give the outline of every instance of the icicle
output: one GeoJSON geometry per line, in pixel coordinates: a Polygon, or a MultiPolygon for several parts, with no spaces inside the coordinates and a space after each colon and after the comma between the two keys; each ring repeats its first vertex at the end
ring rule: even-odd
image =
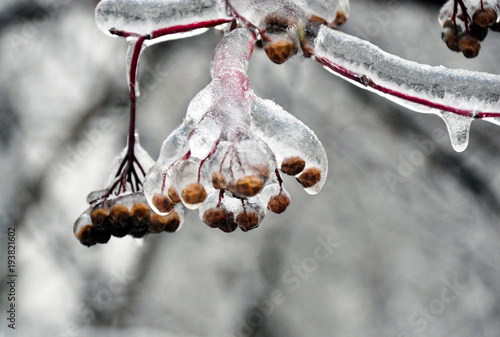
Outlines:
{"type": "Polygon", "coordinates": [[[473,118],[457,115],[450,112],[445,111],[441,111],[440,115],[446,124],[452,145],[455,151],[462,152],[468,147],[470,128],[471,124],[474,119],[473,118]]]}

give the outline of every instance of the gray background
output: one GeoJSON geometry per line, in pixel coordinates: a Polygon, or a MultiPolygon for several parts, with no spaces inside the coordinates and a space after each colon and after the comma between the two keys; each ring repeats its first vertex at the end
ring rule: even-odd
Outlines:
{"type": "MultiPolygon", "coordinates": [[[[485,122],[474,122],[468,149],[462,153],[453,152],[443,121],[436,116],[417,114],[355,87],[335,77],[311,60],[294,60],[280,67],[268,61],[262,50],[256,50],[250,64],[249,79],[258,96],[273,99],[315,131],[325,148],[329,159],[329,175],[322,192],[309,197],[292,178],[284,180],[293,202],[283,215],[269,214],[258,229],[245,233],[237,231],[229,235],[207,227],[190,211],[180,232],[153,236],[141,240],[112,238],[108,244],[86,249],[72,236],[73,222],[86,207],[86,193],[102,188],[105,173],[115,155],[125,145],[128,105],[124,65],[125,41],[102,35],[93,22],[94,1],[6,1],[0,2],[0,245],[4,251],[7,227],[17,226],[17,336],[401,336],[497,336],[500,329],[500,233],[499,229],[500,167],[500,128],[485,122]],[[389,183],[387,177],[399,177],[398,183],[389,183]],[[329,240],[332,248],[324,249],[324,242],[329,240]]],[[[138,104],[138,125],[143,146],[156,158],[163,140],[181,121],[191,98],[209,82],[209,62],[220,35],[211,30],[204,35],[154,46],[146,50],[139,70],[143,95],[138,104]]],[[[390,53],[422,63],[498,73],[500,38],[490,33],[478,58],[470,61],[448,50],[441,40],[437,6],[417,1],[383,1],[353,0],[350,20],[341,30],[371,41],[390,53]]],[[[5,277],[2,281],[0,335],[11,336],[5,325],[5,277]]],[[[4,278],[6,251],[0,252],[1,274],[4,278]]]]}

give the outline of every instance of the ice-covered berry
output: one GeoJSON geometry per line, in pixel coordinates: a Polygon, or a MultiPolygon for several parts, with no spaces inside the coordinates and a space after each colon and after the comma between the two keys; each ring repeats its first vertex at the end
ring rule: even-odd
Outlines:
{"type": "Polygon", "coordinates": [[[283,194],[281,195],[272,196],[269,201],[267,205],[267,209],[274,213],[279,214],[283,213],[287,208],[290,204],[290,198],[286,195],[283,194]]]}
{"type": "Polygon", "coordinates": [[[498,15],[496,11],[492,8],[491,7],[487,7],[482,9],[481,8],[476,10],[473,15],[473,22],[475,23],[481,27],[485,28],[489,27],[494,24],[497,20],[498,19],[498,15]]]}
{"type": "Polygon", "coordinates": [[[192,183],[183,188],[182,193],[182,198],[183,200],[186,204],[195,205],[203,202],[207,196],[205,189],[202,184],[196,183],[192,183]]]}
{"type": "Polygon", "coordinates": [[[163,213],[167,213],[171,211],[174,207],[174,205],[168,197],[164,195],[159,193],[155,193],[152,200],[153,205],[161,212],[163,213]]]}
{"type": "Polygon", "coordinates": [[[301,157],[297,156],[292,156],[294,157],[289,157],[284,159],[282,162],[281,167],[281,171],[286,174],[289,175],[296,175],[303,171],[305,167],[305,162],[301,157]]]}
{"type": "Polygon", "coordinates": [[[308,188],[313,186],[317,184],[321,179],[321,170],[315,167],[311,167],[303,171],[297,179],[301,185],[305,188],[308,188]]]}
{"type": "Polygon", "coordinates": [[[243,211],[243,212],[239,214],[236,218],[236,223],[240,228],[241,230],[245,232],[253,229],[259,226],[260,221],[257,213],[252,211],[243,211]]]}

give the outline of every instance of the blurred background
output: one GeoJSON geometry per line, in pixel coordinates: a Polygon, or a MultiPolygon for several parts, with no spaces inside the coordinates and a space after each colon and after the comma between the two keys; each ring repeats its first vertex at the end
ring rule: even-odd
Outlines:
{"type": "MultiPolygon", "coordinates": [[[[5,0],[0,3],[0,211],[1,316],[0,335],[11,336],[13,331],[6,328],[6,227],[17,228],[17,336],[343,336],[445,336],[466,337],[497,336],[500,329],[500,127],[481,121],[473,123],[469,146],[462,154],[453,151],[443,121],[436,116],[415,113],[353,86],[332,75],[311,60],[293,60],[281,66],[270,63],[262,49],[254,52],[249,71],[251,83],[258,96],[274,100],[316,132],[329,157],[329,175],[322,192],[309,197],[293,179],[284,180],[293,202],[283,215],[269,214],[258,229],[245,233],[238,230],[230,235],[203,225],[195,211],[188,212],[183,228],[178,233],[149,236],[142,240],[112,238],[108,244],[85,248],[73,237],[73,221],[87,208],[86,194],[103,187],[104,176],[115,155],[125,146],[128,117],[128,98],[125,73],[125,40],[106,36],[96,28],[93,16],[96,1],[58,0],[5,0]]],[[[469,60],[445,48],[436,15],[444,1],[352,0],[350,18],[342,30],[375,43],[384,50],[419,63],[499,73],[500,37],[490,32],[477,59],[469,60]]],[[[181,122],[190,100],[210,81],[209,66],[213,50],[222,36],[213,29],[203,35],[153,46],[144,52],[139,76],[142,94],[138,104],[138,124],[142,145],[156,159],[164,139],[181,122]]]]}

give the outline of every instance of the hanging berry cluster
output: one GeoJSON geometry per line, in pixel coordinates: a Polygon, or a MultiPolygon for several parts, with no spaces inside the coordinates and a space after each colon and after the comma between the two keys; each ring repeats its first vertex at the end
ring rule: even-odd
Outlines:
{"type": "Polygon", "coordinates": [[[496,32],[500,31],[499,13],[500,9],[500,5],[497,1],[489,0],[449,0],[442,8],[440,13],[439,20],[443,28],[442,38],[450,50],[463,53],[465,57],[470,58],[476,57],[479,53],[481,47],[481,43],[486,37],[489,30],[496,32]]]}

